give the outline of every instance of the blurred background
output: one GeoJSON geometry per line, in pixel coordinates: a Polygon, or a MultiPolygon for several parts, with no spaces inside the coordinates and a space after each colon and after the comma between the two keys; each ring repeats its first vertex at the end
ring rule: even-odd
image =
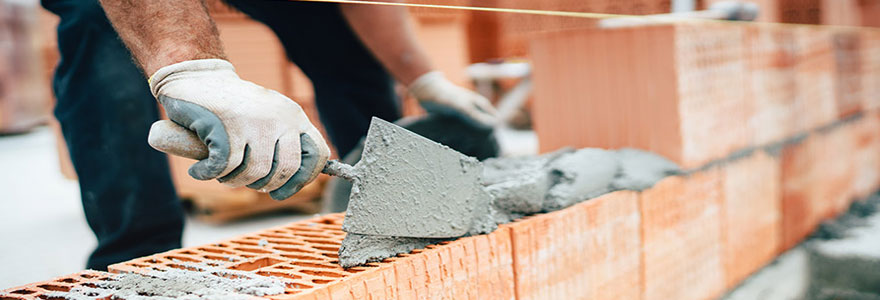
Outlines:
{"type": "MultiPolygon", "coordinates": [[[[51,77],[59,58],[55,32],[58,21],[54,15],[42,9],[36,0],[0,0],[0,239],[0,287],[11,287],[81,270],[89,253],[95,246],[95,239],[84,219],[76,177],[57,123],[51,113],[54,101],[51,89],[51,77]]],[[[553,125],[546,108],[537,112],[533,108],[537,96],[532,90],[532,51],[541,49],[528,46],[531,39],[544,33],[596,27],[599,20],[591,19],[428,8],[410,8],[418,37],[437,67],[456,83],[473,88],[493,101],[505,115],[505,127],[497,133],[502,156],[523,155],[545,152],[564,146],[591,146],[589,142],[572,142],[560,128],[568,125],[553,125]]],[[[246,188],[229,188],[212,181],[200,182],[189,177],[185,172],[193,161],[176,157],[169,158],[177,191],[188,211],[183,247],[212,242],[305,218],[327,210],[324,200],[329,179],[324,175],[291,199],[280,202],[246,188]]],[[[311,83],[297,67],[288,61],[278,40],[267,27],[230,8],[218,0],[208,0],[208,6],[217,23],[226,52],[241,77],[285,94],[299,103],[315,124],[319,124],[311,83]]],[[[870,27],[880,26],[880,0],[755,0],[761,9],[755,21],[759,22],[870,27]]],[[[439,1],[421,0],[409,2],[456,5],[636,15],[684,13],[709,9],[715,0],[461,0],[439,1]]],[[[401,85],[399,90],[404,116],[418,116],[425,113],[401,85]]],[[[684,159],[672,157],[687,167],[690,163],[684,159]]],[[[696,159],[692,164],[702,164],[706,160],[696,159]]],[[[671,157],[660,149],[650,149],[671,157]]]]}

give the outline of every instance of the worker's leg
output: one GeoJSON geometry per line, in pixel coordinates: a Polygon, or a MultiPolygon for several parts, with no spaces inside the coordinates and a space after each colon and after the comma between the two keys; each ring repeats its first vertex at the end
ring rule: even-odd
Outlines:
{"type": "Polygon", "coordinates": [[[57,100],[55,115],[60,122],[80,184],[82,201],[88,223],[98,239],[98,246],[88,260],[88,269],[105,269],[107,265],[158,252],[180,247],[184,215],[172,184],[166,156],[148,147],[146,140],[149,127],[158,117],[157,107],[144,77],[132,62],[130,55],[107,20],[97,0],[43,0],[43,6],[61,17],[58,29],[58,42],[61,60],[54,77],[53,87],[57,100]]]}
{"type": "Polygon", "coordinates": [[[272,28],[279,37],[286,50],[288,57],[301,68],[314,84],[317,105],[321,120],[341,157],[354,148],[367,131],[371,117],[375,116],[392,122],[400,117],[400,107],[394,91],[394,81],[385,69],[359,40],[344,19],[336,4],[279,1],[232,0],[231,4],[272,28]]]}

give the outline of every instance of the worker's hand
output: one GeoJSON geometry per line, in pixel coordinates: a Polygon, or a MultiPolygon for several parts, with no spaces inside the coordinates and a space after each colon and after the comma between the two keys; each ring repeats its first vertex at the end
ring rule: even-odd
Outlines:
{"type": "Polygon", "coordinates": [[[316,128],[312,125],[299,105],[283,95],[239,78],[230,62],[219,59],[188,60],[161,68],[150,78],[150,88],[172,121],[196,133],[208,149],[208,156],[190,167],[189,173],[193,178],[201,180],[217,179],[225,184],[236,187],[246,185],[251,188],[269,192],[272,198],[279,200],[288,198],[317,176],[323,168],[329,155],[329,148],[316,128]]]}
{"type": "Polygon", "coordinates": [[[430,113],[451,114],[463,117],[466,120],[472,121],[476,124],[488,127],[494,127],[497,121],[496,110],[486,98],[472,91],[456,85],[449,81],[441,72],[433,71],[420,76],[409,86],[409,91],[419,100],[421,105],[430,113]]]}

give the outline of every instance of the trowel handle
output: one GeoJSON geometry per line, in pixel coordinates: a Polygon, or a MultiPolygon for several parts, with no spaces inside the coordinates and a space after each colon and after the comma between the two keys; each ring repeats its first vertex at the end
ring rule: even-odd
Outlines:
{"type": "MultiPolygon", "coordinates": [[[[208,157],[209,151],[207,147],[199,138],[197,134],[169,120],[161,120],[154,123],[151,127],[148,138],[148,143],[155,149],[168,154],[198,160],[202,160],[208,157]]],[[[322,171],[322,173],[343,178],[350,181],[354,180],[354,167],[350,165],[334,160],[328,160],[322,171]]]]}

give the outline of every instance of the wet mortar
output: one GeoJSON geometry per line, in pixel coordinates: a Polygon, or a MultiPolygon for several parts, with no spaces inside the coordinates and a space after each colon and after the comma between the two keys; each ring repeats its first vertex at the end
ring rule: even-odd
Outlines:
{"type": "MultiPolygon", "coordinates": [[[[658,155],[649,152],[633,149],[607,150],[591,148],[579,149],[564,149],[543,155],[511,158],[493,158],[480,163],[474,161],[481,169],[479,184],[490,196],[490,202],[472,202],[483,206],[470,209],[487,212],[475,215],[468,233],[460,236],[490,233],[500,224],[508,223],[524,216],[559,210],[613,191],[622,190],[643,190],[669,175],[680,174],[680,169],[676,164],[658,155]]],[[[436,238],[396,237],[349,233],[343,241],[339,252],[340,264],[344,267],[351,267],[377,261],[456,237],[441,239],[436,238]]],[[[420,211],[425,216],[444,217],[433,211],[420,211]]],[[[353,204],[357,192],[353,190],[353,204]]],[[[469,205],[464,201],[455,205],[469,205]]]]}
{"type": "Polygon", "coordinates": [[[54,292],[44,295],[53,299],[57,298],[74,300],[97,299],[155,300],[176,299],[220,299],[224,300],[243,299],[252,299],[256,296],[284,294],[286,284],[275,278],[267,277],[244,271],[231,270],[211,266],[204,263],[193,263],[179,262],[180,269],[174,268],[152,271],[144,274],[132,273],[116,274],[106,280],[74,288],[66,292],[54,292]]]}

